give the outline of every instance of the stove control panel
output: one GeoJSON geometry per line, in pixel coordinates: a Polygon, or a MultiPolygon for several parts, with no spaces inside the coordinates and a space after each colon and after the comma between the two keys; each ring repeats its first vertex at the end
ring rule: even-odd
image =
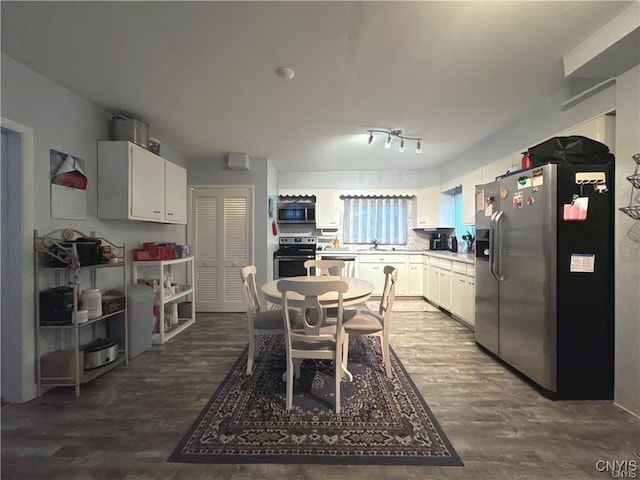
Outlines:
{"type": "Polygon", "coordinates": [[[317,245],[317,237],[305,236],[301,236],[293,237],[295,236],[288,237],[290,236],[282,237],[282,235],[279,239],[279,245],[288,245],[313,246],[317,245]]]}

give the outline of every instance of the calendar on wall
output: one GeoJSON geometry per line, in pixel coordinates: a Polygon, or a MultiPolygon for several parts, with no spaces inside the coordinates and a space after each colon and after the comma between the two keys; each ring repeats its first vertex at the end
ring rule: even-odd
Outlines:
{"type": "Polygon", "coordinates": [[[86,216],[87,192],[87,185],[88,181],[84,171],[84,161],[81,159],[68,154],[51,149],[50,154],[51,203],[51,217],[61,219],[85,220],[86,216]]]}

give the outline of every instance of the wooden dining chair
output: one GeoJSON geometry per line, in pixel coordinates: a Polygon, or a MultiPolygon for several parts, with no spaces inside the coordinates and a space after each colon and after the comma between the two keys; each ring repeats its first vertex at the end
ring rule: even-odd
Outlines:
{"type": "MultiPolygon", "coordinates": [[[[315,275],[324,276],[343,276],[346,263],[342,260],[320,259],[321,260],[311,259],[305,261],[304,265],[307,270],[307,276],[312,276],[315,267],[315,275]]],[[[324,310],[324,320],[326,324],[327,319],[335,319],[337,316],[337,310],[334,306],[324,310]]],[[[344,320],[353,316],[357,313],[355,309],[345,309],[343,317],[344,320]]]]}
{"type": "MultiPolygon", "coordinates": [[[[261,336],[273,334],[286,334],[284,329],[282,308],[267,309],[264,300],[257,290],[255,277],[257,271],[255,265],[251,265],[241,269],[241,277],[244,302],[247,309],[249,341],[248,356],[246,374],[251,376],[255,355],[256,343],[261,336]]],[[[297,310],[292,309],[288,314],[288,319],[294,323],[297,319],[297,310]]]]}
{"type": "Polygon", "coordinates": [[[389,335],[391,324],[391,316],[392,308],[395,298],[395,290],[397,279],[397,269],[392,266],[385,266],[384,271],[385,279],[383,291],[380,301],[378,312],[360,311],[354,316],[344,321],[343,326],[345,332],[345,336],[343,352],[343,363],[347,369],[348,361],[348,341],[350,335],[365,335],[376,336],[380,338],[385,371],[388,378],[392,378],[389,348],[389,335]]]}
{"type": "Polygon", "coordinates": [[[291,410],[293,401],[293,385],[294,369],[296,378],[300,378],[300,365],[303,359],[329,359],[334,361],[335,371],[335,405],[336,413],[340,414],[340,383],[343,375],[342,352],[344,333],[342,326],[343,295],[348,289],[348,283],[343,280],[329,280],[283,279],[278,282],[278,290],[282,293],[283,303],[283,316],[286,333],[286,376],[287,380],[286,393],[286,409],[291,410]],[[338,310],[337,323],[333,325],[325,325],[320,321],[322,308],[318,297],[329,292],[337,293],[338,310]],[[300,326],[293,328],[291,323],[289,303],[289,292],[294,292],[305,297],[301,313],[300,326]]]}
{"type": "Polygon", "coordinates": [[[337,260],[323,259],[319,260],[313,259],[304,261],[304,266],[307,270],[307,275],[311,276],[313,271],[315,271],[315,275],[338,276],[343,276],[345,267],[345,262],[342,260],[337,260]]]}

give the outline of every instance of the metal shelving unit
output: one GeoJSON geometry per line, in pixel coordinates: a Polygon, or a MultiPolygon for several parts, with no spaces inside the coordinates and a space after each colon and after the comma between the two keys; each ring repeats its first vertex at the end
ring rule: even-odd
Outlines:
{"type": "Polygon", "coordinates": [[[34,229],[34,283],[35,327],[37,334],[35,345],[36,359],[37,395],[41,395],[42,387],[73,386],[77,397],[80,393],[80,386],[108,372],[123,363],[128,363],[128,324],[126,299],[127,295],[125,251],[125,244],[117,245],[101,237],[89,236],[79,231],[71,229],[58,229],[41,236],[34,229]],[[104,314],[81,323],[76,323],[75,318],[79,308],[79,295],[83,269],[89,271],[89,283],[92,288],[97,288],[97,273],[109,269],[122,269],[122,291],[124,295],[124,308],[104,314]],[[57,286],[68,285],[73,288],[73,313],[69,323],[57,325],[41,325],[40,312],[40,303],[41,279],[42,275],[53,275],[53,283],[57,286]],[[92,329],[91,337],[95,338],[95,328],[102,325],[109,331],[119,331],[120,338],[117,358],[109,364],[88,370],[84,370],[84,365],[80,365],[82,346],[80,342],[81,330],[92,329]],[[102,245],[109,246],[115,254],[109,263],[83,266],[73,265],[73,239],[88,237],[98,238],[102,245]],[[66,374],[43,376],[43,357],[52,353],[61,355],[58,361],[69,365],[66,374]],[[59,348],[50,352],[44,352],[43,335],[54,336],[59,348]],[[67,350],[59,349],[62,344],[66,345],[67,350]]]}

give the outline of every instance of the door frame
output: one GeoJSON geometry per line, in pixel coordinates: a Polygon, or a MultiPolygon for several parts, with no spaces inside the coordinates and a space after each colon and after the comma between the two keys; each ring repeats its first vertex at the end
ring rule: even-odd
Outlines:
{"type": "MultiPolygon", "coordinates": [[[[35,346],[37,332],[33,321],[34,315],[34,270],[33,247],[34,213],[34,134],[32,128],[0,116],[1,127],[20,135],[21,148],[19,165],[9,164],[10,174],[18,171],[19,178],[11,185],[16,189],[9,195],[13,201],[12,210],[17,209],[16,213],[21,219],[21,224],[3,215],[0,222],[2,235],[11,235],[8,239],[15,254],[9,255],[2,251],[2,270],[6,273],[11,272],[19,281],[11,285],[5,286],[5,292],[18,300],[13,302],[2,301],[3,308],[2,323],[2,363],[3,367],[1,387],[3,400],[13,403],[21,403],[37,397],[35,346]],[[5,358],[5,353],[11,355],[10,359],[5,358]],[[14,230],[19,228],[19,233],[14,230]]],[[[12,158],[3,161],[13,162],[12,158]]],[[[0,301],[2,296],[0,288],[0,301]]]]}
{"type": "MultiPolygon", "coordinates": [[[[187,224],[186,241],[190,244],[194,245],[195,233],[195,224],[193,202],[195,190],[206,189],[233,190],[242,189],[248,189],[250,196],[250,202],[251,210],[249,216],[249,233],[250,239],[248,249],[249,257],[248,264],[255,264],[255,186],[246,184],[232,185],[227,184],[223,185],[218,185],[188,184],[187,224]]],[[[194,297],[194,310],[196,304],[197,290],[194,297]]],[[[194,258],[193,266],[195,269],[196,263],[196,258],[194,258]]]]}

